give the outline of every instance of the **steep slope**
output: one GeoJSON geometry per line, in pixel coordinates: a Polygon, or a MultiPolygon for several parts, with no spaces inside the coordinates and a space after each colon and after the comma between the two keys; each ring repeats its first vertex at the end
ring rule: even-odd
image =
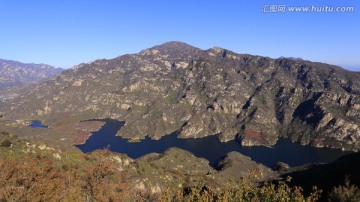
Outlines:
{"type": "Polygon", "coordinates": [[[117,134],[126,137],[143,137],[147,135],[155,139],[179,129],[181,137],[202,137],[219,133],[222,141],[238,138],[242,145],[273,145],[279,136],[287,136],[303,144],[359,150],[360,128],[360,74],[348,71],[332,65],[284,58],[274,59],[266,57],[239,54],[217,47],[205,51],[180,42],[170,42],[144,50],[137,54],[125,55],[109,60],[98,60],[88,64],[80,64],[76,68],[65,71],[54,79],[38,85],[30,89],[10,106],[6,106],[1,109],[5,118],[42,119],[53,128],[65,121],[78,121],[93,118],[109,118],[125,120],[126,124],[117,134]]]}
{"type": "Polygon", "coordinates": [[[8,60],[0,59],[0,90],[8,89],[13,88],[23,87],[27,85],[36,83],[37,82],[42,81],[56,75],[60,73],[63,69],[44,64],[26,64],[19,62],[8,60]]]}
{"type": "Polygon", "coordinates": [[[305,165],[305,168],[291,168],[294,169],[299,169],[299,171],[292,172],[290,168],[289,173],[283,174],[282,178],[283,177],[291,176],[292,180],[291,185],[301,186],[306,191],[310,192],[313,186],[316,186],[324,191],[322,195],[327,195],[331,191],[333,187],[344,183],[345,179],[349,180],[351,184],[358,186],[360,185],[360,176],[359,172],[360,166],[360,153],[351,153],[353,154],[346,155],[331,163],[325,164],[315,165],[311,165],[308,169],[305,165]]]}

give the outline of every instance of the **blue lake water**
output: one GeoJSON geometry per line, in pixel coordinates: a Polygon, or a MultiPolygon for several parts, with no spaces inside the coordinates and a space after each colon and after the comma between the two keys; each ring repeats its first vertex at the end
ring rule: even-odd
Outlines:
{"type": "Polygon", "coordinates": [[[255,161],[270,167],[279,161],[284,162],[292,166],[297,166],[309,163],[314,163],[321,162],[326,163],[331,162],[344,155],[350,153],[327,148],[317,148],[309,146],[303,146],[283,138],[280,138],[275,146],[271,148],[261,146],[247,147],[243,147],[235,140],[224,143],[218,141],[217,136],[209,136],[204,138],[190,139],[183,139],[177,138],[177,133],[175,132],[169,135],[163,137],[159,140],[153,140],[147,137],[140,142],[133,143],[129,143],[127,139],[115,136],[117,132],[124,124],[124,122],[109,119],[105,119],[106,124],[98,131],[93,133],[91,137],[82,145],[76,145],[80,150],[86,153],[99,149],[107,148],[111,151],[126,154],[132,158],[137,158],[150,153],[162,153],[167,149],[173,147],[177,147],[188,151],[194,154],[195,156],[204,158],[208,160],[211,166],[215,166],[219,159],[232,151],[236,151],[242,154],[250,157],[255,161]]]}
{"type": "Polygon", "coordinates": [[[32,120],[30,125],[29,123],[29,127],[34,128],[48,128],[48,126],[41,124],[43,123],[39,120],[32,120]]]}

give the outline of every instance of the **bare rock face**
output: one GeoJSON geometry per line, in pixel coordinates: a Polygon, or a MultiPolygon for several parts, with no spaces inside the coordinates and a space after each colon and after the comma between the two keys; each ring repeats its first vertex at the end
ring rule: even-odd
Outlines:
{"type": "Polygon", "coordinates": [[[174,131],[179,131],[182,138],[195,138],[218,134],[221,141],[238,139],[243,146],[263,145],[273,146],[280,135],[302,143],[322,147],[342,148],[346,150],[359,150],[360,110],[360,73],[347,71],[335,66],[303,60],[283,58],[273,59],[266,57],[239,54],[217,47],[205,51],[180,42],[170,42],[144,50],[137,54],[125,55],[109,60],[98,60],[88,64],[81,64],[74,68],[63,72],[53,80],[42,83],[24,91],[22,96],[12,103],[1,108],[5,117],[22,117],[42,119],[54,127],[70,117],[79,120],[95,118],[112,118],[126,121],[125,125],[117,134],[129,138],[143,138],[147,135],[156,140],[174,131]]]}

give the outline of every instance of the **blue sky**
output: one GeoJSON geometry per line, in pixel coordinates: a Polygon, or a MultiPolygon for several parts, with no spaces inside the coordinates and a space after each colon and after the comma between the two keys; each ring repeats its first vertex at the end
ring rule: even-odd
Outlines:
{"type": "Polygon", "coordinates": [[[275,58],[282,56],[297,57],[344,66],[356,71],[360,71],[360,0],[354,0],[239,0],[233,1],[225,0],[221,1],[201,0],[162,0],[144,1],[136,0],[128,1],[94,0],[90,1],[86,0],[54,0],[50,1],[42,0],[0,0],[0,58],[16,60],[21,62],[44,63],[56,66],[67,68],[82,62],[87,62],[102,58],[113,58],[126,53],[136,53],[143,49],[169,41],[182,41],[203,49],[219,46],[240,53],[245,53],[268,56],[275,58]],[[274,4],[289,6],[354,6],[355,12],[331,13],[322,12],[318,13],[301,12],[297,13],[290,12],[268,13],[262,12],[262,6],[274,4]]]}

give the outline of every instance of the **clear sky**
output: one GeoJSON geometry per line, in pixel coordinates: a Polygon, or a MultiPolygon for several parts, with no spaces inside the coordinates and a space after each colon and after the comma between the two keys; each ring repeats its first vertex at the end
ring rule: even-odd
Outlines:
{"type": "Polygon", "coordinates": [[[44,63],[60,67],[69,68],[82,62],[87,62],[102,58],[113,58],[126,53],[136,53],[143,49],[169,41],[182,41],[203,49],[219,46],[240,53],[245,53],[268,56],[275,58],[282,56],[297,57],[344,66],[353,70],[360,71],[360,0],[236,0],[232,1],[226,0],[125,0],[18,0],[0,0],[0,58],[15,60],[28,63],[44,63]],[[285,5],[287,10],[290,6],[350,6],[354,7],[354,12],[292,12],[288,10],[284,12],[271,12],[269,5],[285,5]]]}

